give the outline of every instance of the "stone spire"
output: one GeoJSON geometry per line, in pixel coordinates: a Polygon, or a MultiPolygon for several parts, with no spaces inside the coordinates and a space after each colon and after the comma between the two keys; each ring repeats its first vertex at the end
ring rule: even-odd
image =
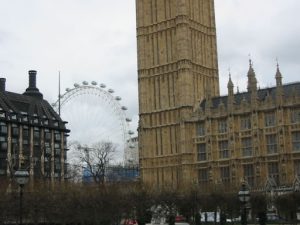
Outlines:
{"type": "Polygon", "coordinates": [[[283,95],[284,91],[283,93],[282,79],[282,75],[279,68],[279,64],[277,60],[277,68],[275,77],[276,81],[276,100],[277,106],[281,106],[283,103],[283,95]]]}
{"type": "Polygon", "coordinates": [[[256,75],[253,68],[252,60],[250,58],[249,62],[249,66],[248,75],[247,74],[248,78],[248,88],[247,86],[248,92],[256,92],[257,90],[257,82],[256,75]]]}
{"type": "Polygon", "coordinates": [[[231,74],[229,70],[229,80],[227,85],[228,91],[228,96],[233,96],[234,94],[234,85],[231,79],[231,74]]]}
{"type": "Polygon", "coordinates": [[[228,91],[228,109],[231,113],[233,111],[234,99],[234,87],[233,83],[231,79],[231,74],[229,70],[229,80],[227,85],[228,91]]]}
{"type": "Polygon", "coordinates": [[[282,75],[279,68],[279,64],[277,60],[277,69],[275,77],[276,81],[277,88],[279,86],[282,86],[282,75]]]}

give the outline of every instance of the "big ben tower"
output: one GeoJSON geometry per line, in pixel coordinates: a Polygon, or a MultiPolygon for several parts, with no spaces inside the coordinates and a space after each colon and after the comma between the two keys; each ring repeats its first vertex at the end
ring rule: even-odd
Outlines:
{"type": "Polygon", "coordinates": [[[214,6],[214,0],[136,0],[137,20],[138,77],[139,93],[139,113],[140,117],[139,136],[139,148],[141,171],[141,177],[143,182],[157,186],[168,185],[175,187],[182,185],[187,182],[191,176],[190,171],[191,163],[193,159],[192,142],[189,132],[190,128],[183,122],[189,119],[196,103],[208,97],[219,96],[219,88],[215,21],[214,6]]]}

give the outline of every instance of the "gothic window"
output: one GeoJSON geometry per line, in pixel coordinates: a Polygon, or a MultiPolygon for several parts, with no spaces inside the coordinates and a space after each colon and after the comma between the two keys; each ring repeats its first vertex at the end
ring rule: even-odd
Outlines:
{"type": "Polygon", "coordinates": [[[293,109],[291,113],[291,122],[294,123],[300,123],[300,109],[293,109]]]}
{"type": "Polygon", "coordinates": [[[206,161],[207,159],[206,144],[204,143],[200,143],[202,144],[198,144],[197,147],[198,157],[198,161],[206,161]]]}
{"type": "Polygon", "coordinates": [[[219,120],[218,123],[218,127],[219,133],[226,133],[227,131],[227,120],[225,119],[221,119],[223,120],[219,120]]]}
{"type": "Polygon", "coordinates": [[[244,176],[244,177],[248,184],[252,187],[254,186],[254,169],[253,164],[245,164],[244,166],[243,164],[244,176]]]}
{"type": "Polygon", "coordinates": [[[206,169],[199,169],[198,174],[198,179],[199,183],[207,183],[209,180],[208,169],[204,168],[206,169]]]}
{"type": "Polygon", "coordinates": [[[271,179],[272,177],[278,186],[279,184],[279,172],[278,163],[276,162],[272,162],[268,163],[268,174],[271,179]]]}
{"type": "Polygon", "coordinates": [[[222,182],[225,183],[229,183],[230,181],[230,170],[229,166],[225,166],[227,167],[221,167],[220,170],[220,177],[222,182]]]}
{"type": "Polygon", "coordinates": [[[203,122],[198,122],[196,126],[197,131],[196,129],[197,135],[198,136],[204,136],[205,134],[205,123],[203,122]]]}
{"type": "Polygon", "coordinates": [[[295,131],[297,132],[292,132],[292,141],[293,151],[295,151],[299,152],[300,150],[300,131],[295,131]]]}
{"type": "Polygon", "coordinates": [[[244,116],[240,118],[240,129],[242,130],[246,130],[251,129],[251,120],[250,116],[244,116]]]}
{"type": "Polygon", "coordinates": [[[276,134],[272,134],[270,135],[266,135],[266,141],[267,153],[269,154],[273,154],[278,152],[277,149],[277,136],[276,134]]]}
{"type": "Polygon", "coordinates": [[[219,155],[220,159],[224,159],[229,158],[229,157],[228,141],[227,140],[223,141],[219,141],[219,155]]]}
{"type": "Polygon", "coordinates": [[[246,157],[251,156],[252,156],[252,141],[251,137],[246,137],[248,138],[243,138],[242,141],[242,156],[246,157]]]}
{"type": "Polygon", "coordinates": [[[276,122],[275,112],[268,112],[270,113],[265,113],[264,118],[265,116],[265,125],[266,127],[275,126],[276,122]]]}

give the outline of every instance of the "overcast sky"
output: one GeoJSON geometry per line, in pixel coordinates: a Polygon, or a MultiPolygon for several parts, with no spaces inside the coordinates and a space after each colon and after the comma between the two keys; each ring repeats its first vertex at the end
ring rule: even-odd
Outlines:
{"type": "MultiPolygon", "coordinates": [[[[28,84],[27,70],[34,69],[38,71],[37,84],[46,99],[51,103],[56,101],[58,93],[58,71],[61,71],[62,89],[72,87],[74,83],[80,83],[84,80],[102,83],[115,90],[116,94],[122,96],[122,104],[128,107],[128,115],[134,119],[135,128],[138,113],[135,17],[135,0],[4,0],[0,0],[0,77],[7,78],[6,87],[8,91],[23,93],[28,84]]],[[[248,67],[249,53],[252,58],[260,87],[275,85],[276,58],[278,58],[282,73],[284,82],[300,81],[300,0],[215,0],[218,42],[219,70],[221,94],[227,94],[228,69],[230,69],[235,86],[239,86],[240,91],[246,90],[246,76],[248,67]]]]}

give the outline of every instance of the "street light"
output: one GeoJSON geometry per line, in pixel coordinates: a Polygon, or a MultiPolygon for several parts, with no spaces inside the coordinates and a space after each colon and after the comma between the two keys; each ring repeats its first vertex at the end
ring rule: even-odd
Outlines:
{"type": "Polygon", "coordinates": [[[250,192],[245,183],[243,183],[239,192],[238,191],[238,196],[240,201],[243,205],[241,220],[242,225],[247,225],[247,209],[246,204],[249,202],[250,198],[250,192]]]}
{"type": "Polygon", "coordinates": [[[22,204],[23,198],[23,188],[26,183],[28,183],[29,179],[29,174],[27,170],[20,169],[16,171],[14,175],[15,177],[16,182],[19,184],[20,188],[20,217],[19,219],[20,225],[22,225],[22,213],[23,208],[22,204]]]}

